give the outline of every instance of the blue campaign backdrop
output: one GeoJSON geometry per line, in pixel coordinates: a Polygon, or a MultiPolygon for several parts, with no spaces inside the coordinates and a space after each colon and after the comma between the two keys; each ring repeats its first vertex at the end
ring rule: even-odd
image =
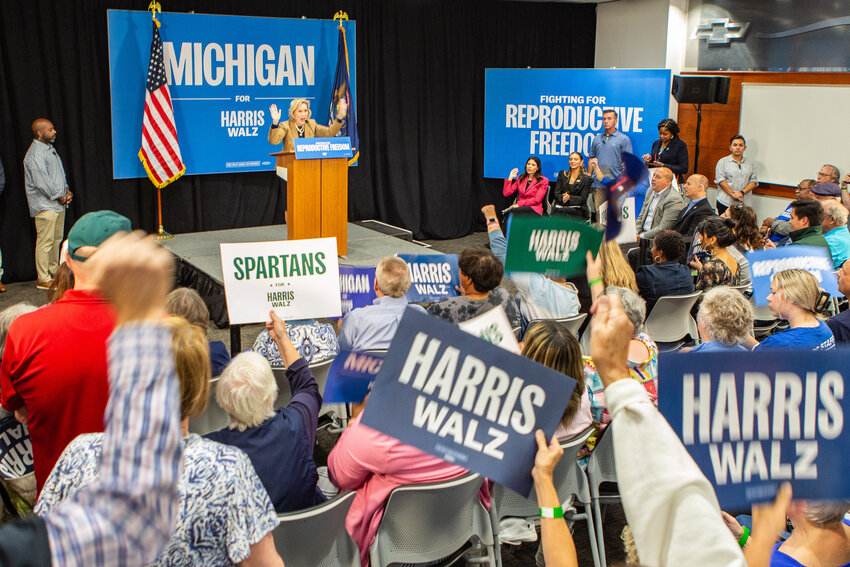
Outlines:
{"type": "Polygon", "coordinates": [[[362,402],[371,389],[373,382],[383,363],[384,355],[376,353],[360,353],[351,351],[341,350],[330,366],[322,395],[323,403],[358,403],[362,402]]]}
{"type": "Polygon", "coordinates": [[[357,308],[372,305],[373,301],[376,297],[374,289],[375,271],[375,267],[362,267],[346,265],[339,265],[339,275],[341,298],[341,310],[343,315],[357,308]]]}
{"type": "Polygon", "coordinates": [[[440,301],[449,297],[454,297],[459,295],[454,286],[460,286],[458,262],[457,254],[435,255],[427,255],[397,254],[402,259],[409,264],[411,275],[411,287],[406,296],[408,303],[423,303],[440,301]]]}
{"type": "Polygon", "coordinates": [[[407,308],[373,387],[362,418],[362,423],[435,456],[478,473],[526,495],[530,493],[532,482],[530,474],[537,448],[533,432],[541,428],[550,439],[556,429],[575,385],[575,380],[528,359],[514,354],[467,333],[441,319],[407,308]]]}
{"type": "Polygon", "coordinates": [[[768,305],[767,297],[770,292],[770,286],[773,275],[781,271],[789,269],[802,269],[810,272],[817,280],[820,286],[833,297],[840,297],[837,280],[829,250],[821,247],[803,246],[784,246],[773,249],[767,249],[750,252],[746,254],[750,267],[753,290],[753,295],[756,305],[768,305]]]}
{"type": "Polygon", "coordinates": [[[641,156],[650,151],[652,143],[657,139],[657,123],[668,116],[671,74],[669,70],[591,69],[485,69],[485,117],[484,178],[507,178],[511,169],[516,167],[523,171],[528,156],[535,155],[541,159],[543,174],[552,181],[559,170],[568,169],[568,154],[577,150],[586,157],[593,137],[602,130],[602,111],[609,108],[617,110],[619,117],[618,129],[630,137],[634,155],[641,156]]]}
{"type": "Polygon", "coordinates": [[[772,500],[782,482],[791,481],[795,499],[844,499],[850,497],[850,478],[845,474],[850,464],[850,454],[846,449],[849,439],[843,427],[849,403],[845,391],[847,350],[827,351],[788,351],[778,358],[774,352],[662,354],[659,363],[659,409],[683,442],[687,450],[715,488],[723,509],[743,510],[755,502],[772,500]]]}
{"type": "MultiPolygon", "coordinates": [[[[189,175],[274,170],[274,159],[267,154],[281,149],[268,143],[268,132],[271,122],[269,106],[274,103],[282,110],[281,120],[287,120],[289,104],[293,98],[308,98],[314,120],[327,125],[337,59],[338,23],[331,20],[289,19],[177,13],[163,13],[160,17],[165,61],[181,152],[189,175]]],[[[149,12],[108,10],[108,25],[113,153],[113,175],[115,179],[147,177],[137,155],[140,147],[146,76],[150,54],[151,28],[149,12]]],[[[356,84],[355,21],[343,23],[347,33],[352,90],[356,84]]]]}

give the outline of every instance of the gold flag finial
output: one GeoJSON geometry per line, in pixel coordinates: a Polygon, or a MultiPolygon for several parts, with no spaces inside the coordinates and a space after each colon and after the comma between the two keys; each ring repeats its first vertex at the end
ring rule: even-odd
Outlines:
{"type": "Polygon", "coordinates": [[[160,13],[162,12],[161,8],[161,4],[156,0],[151,0],[147,10],[152,12],[152,19],[156,24],[158,28],[162,24],[157,20],[156,16],[158,12],[160,13]]]}
{"type": "Polygon", "coordinates": [[[341,27],[343,21],[348,21],[349,19],[348,14],[344,11],[341,10],[334,14],[333,19],[333,20],[337,21],[338,19],[339,23],[340,28],[341,27]]]}

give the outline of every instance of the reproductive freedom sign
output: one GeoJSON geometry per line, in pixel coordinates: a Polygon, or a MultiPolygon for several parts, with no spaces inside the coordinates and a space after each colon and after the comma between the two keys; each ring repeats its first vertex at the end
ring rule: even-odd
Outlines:
{"type": "MultiPolygon", "coordinates": [[[[272,121],[268,108],[274,103],[282,112],[282,121],[288,120],[289,103],[295,98],[306,98],[310,103],[313,120],[327,126],[338,51],[338,23],[331,20],[268,18],[167,12],[160,15],[164,63],[173,105],[179,143],[187,174],[203,174],[274,170],[274,159],[267,154],[281,149],[268,143],[268,134],[272,121]]],[[[137,155],[140,149],[145,90],[152,36],[151,14],[143,11],[107,10],[108,27],[113,156],[113,175],[115,179],[147,177],[137,155]]],[[[346,32],[352,94],[356,84],[355,21],[347,21],[343,23],[346,32]]]]}
{"type": "Polygon", "coordinates": [[[522,171],[529,156],[538,156],[542,163],[542,174],[552,180],[558,171],[569,168],[568,155],[575,150],[586,157],[594,136],[602,131],[602,112],[613,108],[619,115],[618,129],[630,138],[634,154],[640,156],[649,152],[653,141],[657,139],[657,123],[668,116],[670,95],[670,70],[601,69],[485,69],[485,86],[484,177],[506,178],[514,166],[522,171]]]}
{"type": "Polygon", "coordinates": [[[516,355],[465,332],[438,318],[407,308],[372,388],[362,419],[362,423],[428,453],[487,477],[525,495],[530,493],[532,482],[530,474],[537,448],[534,435],[535,429],[542,429],[549,439],[556,429],[575,385],[575,380],[524,357],[516,355]]]}
{"type": "Polygon", "coordinates": [[[844,499],[850,496],[846,472],[850,464],[844,420],[848,407],[848,398],[845,394],[848,352],[841,350],[826,351],[792,351],[662,354],[659,363],[659,409],[680,438],[691,456],[714,487],[721,505],[738,509],[754,502],[772,500],[782,482],[790,481],[795,499],[844,499]]]}

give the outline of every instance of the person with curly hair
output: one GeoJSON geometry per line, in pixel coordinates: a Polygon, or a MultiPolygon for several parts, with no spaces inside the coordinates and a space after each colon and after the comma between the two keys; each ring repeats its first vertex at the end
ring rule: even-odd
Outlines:
{"type": "Polygon", "coordinates": [[[764,248],[764,241],[759,231],[757,220],[757,216],[753,208],[743,204],[739,203],[728,208],[721,216],[732,219],[735,223],[734,230],[737,238],[735,245],[744,253],[764,248]]]}
{"type": "Polygon", "coordinates": [[[673,230],[664,230],[654,238],[651,253],[654,264],[641,266],[636,273],[636,282],[641,296],[646,302],[647,312],[651,311],[658,299],[665,296],[684,295],[694,292],[693,280],[689,269],[678,262],[678,258],[685,253],[685,244],[679,233],[673,230]]]}
{"type": "Polygon", "coordinates": [[[740,345],[748,338],[754,319],[752,308],[749,301],[738,291],[726,286],[719,286],[711,289],[704,296],[700,306],[697,318],[697,324],[702,343],[689,352],[706,352],[747,351],[746,347],[740,345]]]}

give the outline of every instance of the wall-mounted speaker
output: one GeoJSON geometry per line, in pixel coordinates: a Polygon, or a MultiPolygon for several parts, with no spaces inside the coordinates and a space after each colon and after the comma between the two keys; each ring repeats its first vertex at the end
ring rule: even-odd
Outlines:
{"type": "Polygon", "coordinates": [[[730,80],[728,76],[712,76],[692,75],[684,76],[674,75],[672,84],[671,95],[680,103],[709,104],[714,103],[727,104],[730,80]]]}

